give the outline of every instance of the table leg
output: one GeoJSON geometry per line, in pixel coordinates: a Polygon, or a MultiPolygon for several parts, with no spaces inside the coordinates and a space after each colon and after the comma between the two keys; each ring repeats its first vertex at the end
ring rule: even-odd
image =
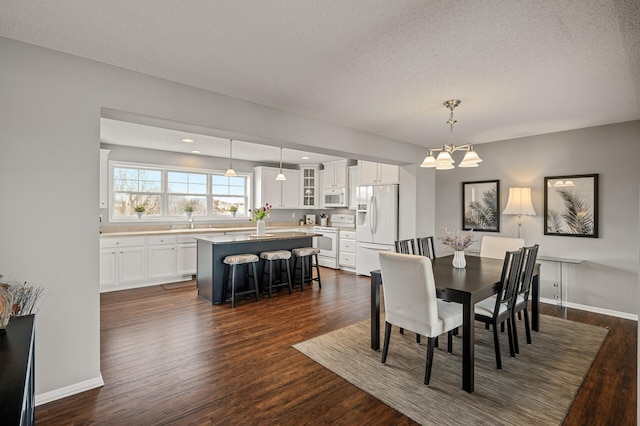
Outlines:
{"type": "Polygon", "coordinates": [[[380,347],[380,294],[381,276],[373,274],[371,276],[371,348],[377,351],[380,347]]]}
{"type": "Polygon", "coordinates": [[[539,309],[539,301],[540,297],[539,292],[539,273],[538,275],[534,275],[532,283],[532,290],[531,288],[532,295],[531,299],[532,303],[531,311],[532,323],[532,330],[538,332],[539,332],[539,320],[540,316],[539,309]]]}
{"type": "Polygon", "coordinates": [[[473,306],[471,302],[470,296],[465,296],[463,303],[463,368],[463,389],[471,394],[474,390],[474,326],[475,318],[473,306]]]}

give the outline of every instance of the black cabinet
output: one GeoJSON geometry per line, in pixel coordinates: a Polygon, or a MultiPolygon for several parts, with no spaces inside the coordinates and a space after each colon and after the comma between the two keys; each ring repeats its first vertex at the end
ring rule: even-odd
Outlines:
{"type": "Polygon", "coordinates": [[[35,404],[34,395],[34,339],[34,315],[12,318],[7,327],[5,334],[0,334],[0,417],[2,425],[33,425],[35,404]]]}

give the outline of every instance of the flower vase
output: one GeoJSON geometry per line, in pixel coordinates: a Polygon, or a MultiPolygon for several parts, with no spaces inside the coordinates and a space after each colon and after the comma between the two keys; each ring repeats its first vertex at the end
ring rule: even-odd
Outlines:
{"type": "Polygon", "coordinates": [[[136,212],[137,218],[140,219],[142,218],[143,214],[143,212],[136,212]]]}
{"type": "Polygon", "coordinates": [[[0,334],[5,334],[5,330],[10,320],[13,307],[13,298],[11,293],[6,285],[0,284],[0,334]]]}
{"type": "Polygon", "coordinates": [[[465,268],[466,266],[466,261],[464,251],[454,251],[454,255],[452,263],[454,268],[465,268]]]}
{"type": "Polygon", "coordinates": [[[191,211],[185,211],[187,217],[190,218],[192,217],[193,212],[191,211]]]}
{"type": "Polygon", "coordinates": [[[266,222],[263,220],[260,219],[256,221],[257,228],[257,232],[256,230],[258,236],[263,236],[265,235],[266,227],[266,222]]]}

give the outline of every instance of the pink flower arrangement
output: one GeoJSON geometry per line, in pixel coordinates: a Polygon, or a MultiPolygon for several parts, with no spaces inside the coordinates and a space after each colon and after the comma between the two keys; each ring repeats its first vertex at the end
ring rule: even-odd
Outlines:
{"type": "Polygon", "coordinates": [[[267,217],[268,217],[271,211],[272,207],[273,206],[267,203],[266,202],[265,206],[261,207],[258,209],[250,209],[248,210],[251,216],[250,220],[252,221],[250,222],[255,222],[258,220],[262,220],[267,217]]]}
{"type": "Polygon", "coordinates": [[[467,235],[463,235],[457,230],[451,232],[446,228],[441,228],[445,231],[445,235],[439,238],[444,246],[448,247],[456,251],[463,251],[467,248],[474,242],[473,237],[474,235],[472,231],[465,234],[467,235]]]}

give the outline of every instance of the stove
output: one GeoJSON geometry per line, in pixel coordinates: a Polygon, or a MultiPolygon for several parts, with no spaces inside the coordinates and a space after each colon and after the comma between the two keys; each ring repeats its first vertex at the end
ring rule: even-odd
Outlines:
{"type": "Polygon", "coordinates": [[[323,235],[314,238],[313,246],[320,249],[318,256],[318,263],[322,266],[335,269],[339,269],[338,265],[339,253],[339,229],[354,229],[355,223],[355,215],[332,214],[329,219],[330,226],[314,226],[314,232],[323,235]]]}

